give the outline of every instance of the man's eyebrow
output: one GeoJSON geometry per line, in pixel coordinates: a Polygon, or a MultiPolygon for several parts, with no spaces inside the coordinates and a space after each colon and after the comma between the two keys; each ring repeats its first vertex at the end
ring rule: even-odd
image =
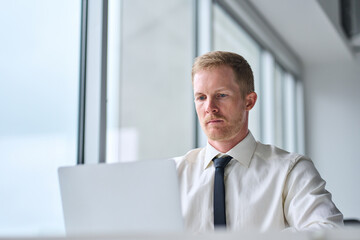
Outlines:
{"type": "Polygon", "coordinates": [[[214,91],[214,93],[225,92],[231,92],[234,90],[232,89],[227,88],[223,87],[225,88],[220,88],[214,91]]]}
{"type": "Polygon", "coordinates": [[[218,89],[214,92],[228,91],[231,91],[231,89],[224,87],[218,89]]]}
{"type": "MultiPolygon", "coordinates": [[[[224,92],[229,92],[233,90],[228,88],[223,87],[221,88],[217,89],[213,92],[215,93],[222,92],[226,91],[224,92]]],[[[205,93],[199,92],[194,92],[194,95],[200,95],[205,93]]]]}

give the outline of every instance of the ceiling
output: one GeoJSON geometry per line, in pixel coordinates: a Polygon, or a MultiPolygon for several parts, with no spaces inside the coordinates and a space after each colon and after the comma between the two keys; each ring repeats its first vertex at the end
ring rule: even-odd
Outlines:
{"type": "Polygon", "coordinates": [[[353,54],[349,44],[342,34],[336,28],[318,1],[314,0],[262,0],[249,0],[250,4],[258,11],[279,36],[283,39],[296,55],[300,58],[304,65],[325,64],[337,61],[349,61],[353,60],[353,54]]]}

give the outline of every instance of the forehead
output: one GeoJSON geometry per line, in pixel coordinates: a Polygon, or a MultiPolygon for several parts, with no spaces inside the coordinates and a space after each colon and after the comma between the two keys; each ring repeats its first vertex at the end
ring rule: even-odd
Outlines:
{"type": "Polygon", "coordinates": [[[203,69],[196,72],[194,76],[193,83],[194,92],[213,91],[220,89],[239,90],[239,86],[236,80],[235,75],[233,71],[230,67],[226,66],[221,66],[219,67],[215,67],[208,69],[203,69]]]}

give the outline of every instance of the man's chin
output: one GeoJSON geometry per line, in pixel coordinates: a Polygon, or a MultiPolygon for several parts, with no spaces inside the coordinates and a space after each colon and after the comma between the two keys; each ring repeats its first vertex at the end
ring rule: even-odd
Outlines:
{"type": "Polygon", "coordinates": [[[218,142],[224,141],[228,141],[232,139],[237,135],[233,133],[239,132],[235,130],[237,129],[221,128],[213,128],[209,129],[206,129],[206,131],[204,131],[208,139],[214,141],[220,141],[218,142]]]}
{"type": "Polygon", "coordinates": [[[216,141],[224,141],[228,139],[228,136],[226,134],[213,132],[206,132],[206,134],[209,140],[216,141]]]}

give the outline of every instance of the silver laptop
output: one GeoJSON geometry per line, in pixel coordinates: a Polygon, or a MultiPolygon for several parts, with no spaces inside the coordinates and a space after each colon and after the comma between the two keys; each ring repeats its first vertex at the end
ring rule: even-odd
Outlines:
{"type": "Polygon", "coordinates": [[[183,230],[183,221],[182,217],[178,181],[174,160],[149,160],[126,163],[98,164],[81,165],[68,167],[60,167],[58,171],[66,232],[68,235],[75,234],[112,234],[138,232],[177,232],[183,230]]]}

